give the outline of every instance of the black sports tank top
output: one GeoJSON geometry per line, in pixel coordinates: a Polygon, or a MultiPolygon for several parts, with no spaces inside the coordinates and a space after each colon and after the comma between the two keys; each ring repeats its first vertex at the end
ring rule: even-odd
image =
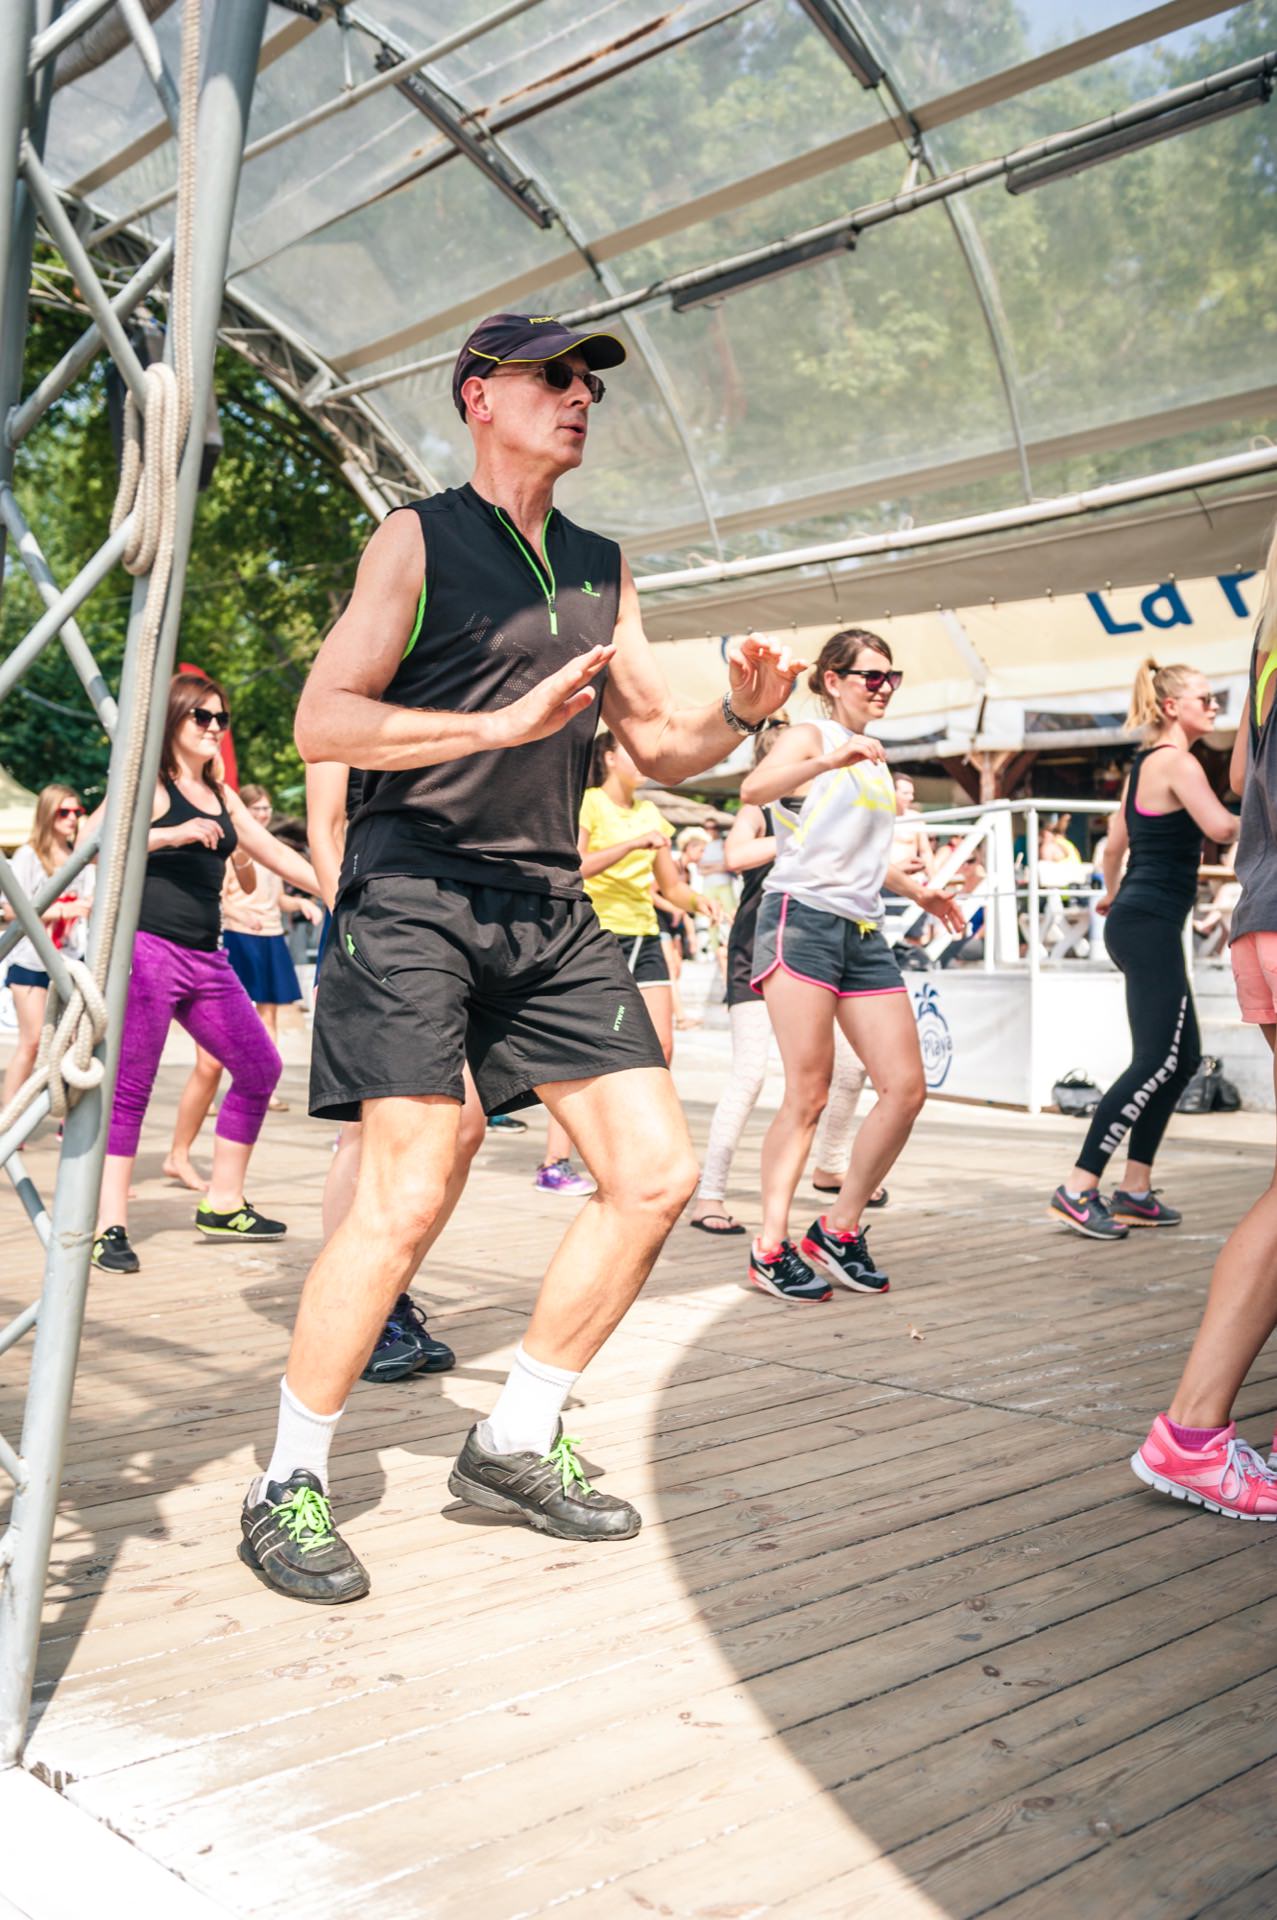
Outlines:
{"type": "MultiPolygon", "coordinates": [[[[739,949],[752,959],[757,921],[764,883],[775,862],[768,862],[745,870],[741,878],[741,890],[729,937],[729,958],[739,949]]],[[[770,806],[762,806],[767,837],[774,836],[775,827],[770,806]]],[[[793,810],[801,807],[801,799],[784,799],[780,804],[793,810]]]]}
{"type": "Polygon", "coordinates": [[[1124,807],[1130,850],[1128,865],[1115,904],[1181,923],[1195,902],[1202,845],[1202,832],[1185,808],[1179,807],[1164,813],[1144,813],[1138,807],[1138,790],[1141,771],[1151,754],[1164,748],[1150,748],[1137,753],[1132,763],[1124,807]]]}
{"type": "Polygon", "coordinates": [[[151,826],[168,827],[203,817],[215,819],[222,829],[222,838],[215,850],[196,843],[148,853],[138,929],[198,951],[216,951],[222,934],[220,902],[226,862],[238,845],[236,832],[224,803],[216,816],[195,807],[167,777],[161,781],[169,798],[169,808],[151,826]]]}
{"type": "MultiPolygon", "coordinates": [[[[545,518],[540,559],[507,516],[467,485],[413,504],[425,543],[425,577],[417,627],[383,698],[388,704],[455,712],[486,712],[506,707],[584,651],[611,642],[619,604],[620,551],[614,542],[577,527],[555,508],[545,518]]],[[[343,891],[379,874],[404,874],[451,878],[510,889],[575,897],[581,895],[578,819],[606,679],[606,672],[594,680],[595,703],[545,740],[416,769],[364,772],[361,804],[352,821],[340,885],[343,891]]]]}

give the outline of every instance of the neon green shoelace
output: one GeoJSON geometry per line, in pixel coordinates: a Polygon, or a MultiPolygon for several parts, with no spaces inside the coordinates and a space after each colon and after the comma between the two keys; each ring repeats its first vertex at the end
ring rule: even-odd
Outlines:
{"type": "Polygon", "coordinates": [[[553,1465],[560,1472],[563,1491],[567,1493],[575,1482],[585,1493],[590,1494],[593,1490],[581,1466],[576,1450],[580,1444],[579,1440],[562,1434],[555,1446],[543,1458],[547,1464],[553,1465]]]}
{"type": "Polygon", "coordinates": [[[272,1512],[282,1529],[305,1551],[311,1551],[328,1543],[334,1532],[329,1502],[326,1497],[312,1489],[303,1487],[296,1490],[287,1501],[273,1507],[272,1512]]]}

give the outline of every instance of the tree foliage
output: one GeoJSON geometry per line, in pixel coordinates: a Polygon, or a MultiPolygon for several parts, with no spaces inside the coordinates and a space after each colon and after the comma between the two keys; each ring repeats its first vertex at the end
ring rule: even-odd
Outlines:
{"type": "MultiPolygon", "coordinates": [[[[302,769],[292,743],[292,718],[307,666],[348,589],[372,522],[342,479],[334,452],[312,423],[293,409],[237,355],[219,351],[215,375],[224,448],[208,490],[199,497],[178,654],[223,681],[229,693],[241,779],[259,781],[280,797],[296,796],[302,769]]],[[[116,485],[116,460],[108,422],[105,369],[101,362],[25,441],[18,458],[14,487],[60,585],[69,580],[105,536],[116,485]]],[[[110,747],[59,643],[53,643],[0,707],[0,762],[32,790],[59,778],[95,798],[104,787],[110,747]]],[[[120,570],[110,575],[81,610],[81,625],[111,687],[118,687],[133,582],[120,570]]],[[[56,305],[33,309],[24,383],[28,389],[83,328],[84,318],[56,305]]],[[[20,561],[9,550],[0,609],[0,655],[15,646],[42,607],[20,561]]]]}

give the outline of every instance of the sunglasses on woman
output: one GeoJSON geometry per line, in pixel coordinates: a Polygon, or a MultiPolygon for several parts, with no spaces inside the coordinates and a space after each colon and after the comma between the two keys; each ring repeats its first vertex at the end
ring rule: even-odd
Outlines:
{"type": "Polygon", "coordinates": [[[65,805],[57,808],[56,813],[56,818],[85,818],[85,809],[77,805],[65,805]]]}
{"type": "Polygon", "coordinates": [[[595,373],[588,371],[579,373],[573,368],[559,361],[552,360],[532,366],[526,366],[506,363],[510,372],[528,372],[534,377],[541,380],[553,391],[563,393],[569,391],[577,378],[581,379],[593,403],[599,404],[607,391],[603,380],[595,373]]]}
{"type": "Polygon", "coordinates": [[[893,694],[901,685],[904,677],[902,669],[859,669],[852,666],[832,670],[840,679],[852,675],[863,678],[867,693],[876,694],[885,690],[893,694]]]}
{"type": "Polygon", "coordinates": [[[206,709],[200,706],[194,706],[189,714],[200,731],[207,731],[214,726],[223,732],[229,727],[229,716],[226,712],[206,709]]]}

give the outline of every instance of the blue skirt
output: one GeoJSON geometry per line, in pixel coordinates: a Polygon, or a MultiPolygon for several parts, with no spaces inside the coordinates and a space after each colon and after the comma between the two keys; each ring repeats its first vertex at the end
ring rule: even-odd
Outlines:
{"type": "Polygon", "coordinates": [[[244,934],[228,930],[223,933],[223,942],[232,968],[255,1005],[292,1005],[302,999],[300,984],[284,935],[269,936],[244,934]]]}

